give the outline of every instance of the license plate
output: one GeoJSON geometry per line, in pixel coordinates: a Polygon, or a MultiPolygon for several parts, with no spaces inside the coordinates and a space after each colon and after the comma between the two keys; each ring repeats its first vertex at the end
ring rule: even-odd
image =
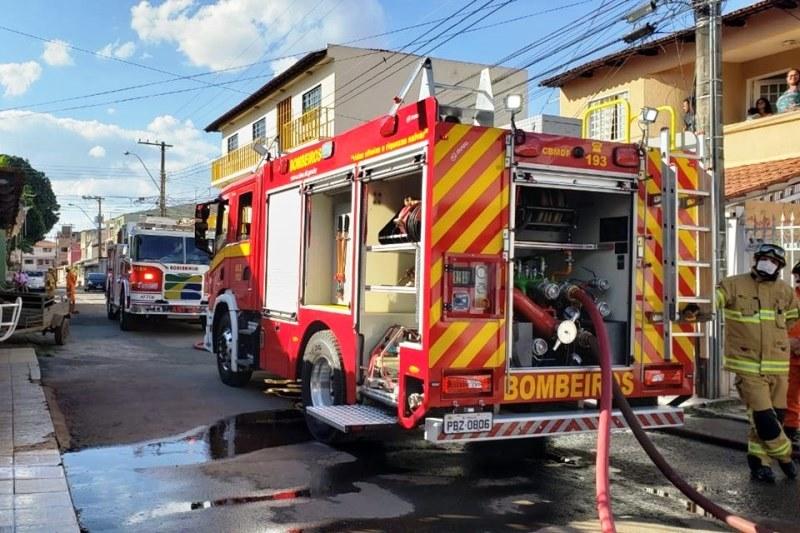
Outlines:
{"type": "Polygon", "coordinates": [[[443,423],[444,425],[443,430],[445,434],[471,433],[476,432],[486,432],[492,430],[493,420],[493,414],[490,412],[483,412],[479,413],[457,413],[445,414],[443,423]]]}

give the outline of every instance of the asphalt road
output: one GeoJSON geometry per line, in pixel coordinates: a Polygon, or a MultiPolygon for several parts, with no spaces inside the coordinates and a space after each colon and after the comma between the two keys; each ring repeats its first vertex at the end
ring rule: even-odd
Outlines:
{"type": "MultiPolygon", "coordinates": [[[[82,527],[90,531],[516,531],[595,531],[593,436],[584,434],[551,440],[547,453],[526,442],[495,448],[446,447],[427,445],[419,433],[383,436],[336,449],[311,441],[300,414],[289,400],[265,396],[259,375],[244,389],[230,389],[219,382],[211,355],[191,348],[201,335],[198,324],[153,323],[136,332],[124,333],[106,318],[100,295],[81,296],[80,314],[74,318],[71,341],[64,347],[53,346],[51,338],[30,338],[38,347],[43,377],[56,418],[64,422],[59,436],[69,483],[82,527]]],[[[800,531],[800,483],[783,481],[767,487],[749,482],[743,453],[666,434],[653,434],[655,442],[675,467],[719,503],[758,519],[770,521],[782,531],[800,531]]],[[[619,531],[726,530],[721,525],[688,509],[682,497],[663,480],[628,434],[613,435],[612,495],[619,531]]]]}

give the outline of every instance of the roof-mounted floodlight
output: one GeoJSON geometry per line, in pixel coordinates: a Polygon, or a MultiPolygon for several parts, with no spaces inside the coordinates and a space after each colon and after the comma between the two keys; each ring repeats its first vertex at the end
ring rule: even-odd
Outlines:
{"type": "Polygon", "coordinates": [[[513,113],[517,113],[521,111],[523,102],[521,94],[510,94],[505,97],[505,107],[508,111],[513,113]]]}
{"type": "Polygon", "coordinates": [[[647,124],[652,124],[657,120],[659,112],[658,109],[649,107],[643,107],[640,114],[640,120],[647,124]]]}
{"type": "Polygon", "coordinates": [[[268,151],[267,147],[263,144],[259,142],[252,144],[252,149],[256,152],[261,156],[265,156],[268,152],[268,151]]]}

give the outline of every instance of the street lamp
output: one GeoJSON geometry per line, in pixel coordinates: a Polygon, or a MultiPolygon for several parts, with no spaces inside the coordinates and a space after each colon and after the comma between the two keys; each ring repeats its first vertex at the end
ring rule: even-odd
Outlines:
{"type": "Polygon", "coordinates": [[[135,153],[129,151],[125,151],[124,154],[126,156],[133,156],[137,158],[145,170],[157,189],[160,189],[158,182],[156,181],[140,156],[135,153]]]}
{"type": "Polygon", "coordinates": [[[75,207],[79,209],[90,221],[93,225],[96,221],[91,218],[88,214],[80,205],[72,203],[68,203],[67,205],[71,207],[75,207]]]}

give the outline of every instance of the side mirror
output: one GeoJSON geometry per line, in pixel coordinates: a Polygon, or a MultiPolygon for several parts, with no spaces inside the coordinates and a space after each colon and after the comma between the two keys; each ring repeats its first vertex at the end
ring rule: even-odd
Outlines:
{"type": "Polygon", "coordinates": [[[196,248],[213,257],[213,241],[207,238],[208,226],[208,220],[210,213],[209,204],[197,204],[195,211],[194,238],[196,248]]]}

